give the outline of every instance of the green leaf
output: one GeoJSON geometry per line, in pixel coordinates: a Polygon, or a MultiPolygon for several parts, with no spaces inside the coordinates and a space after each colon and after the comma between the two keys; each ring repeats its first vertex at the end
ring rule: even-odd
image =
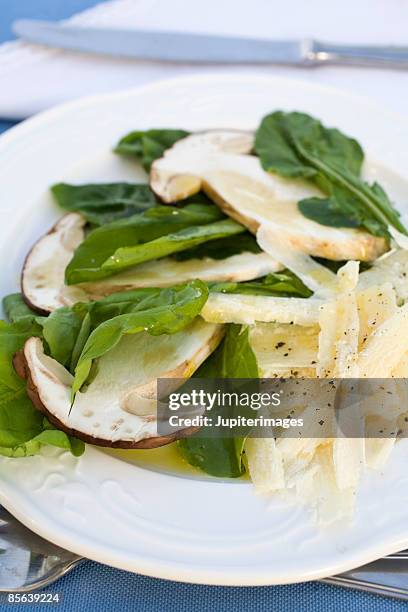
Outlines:
{"type": "Polygon", "coordinates": [[[245,228],[231,219],[227,219],[204,225],[188,227],[175,233],[170,233],[146,243],[131,247],[122,247],[115,251],[102,265],[102,269],[114,274],[144,262],[162,258],[164,257],[184,250],[193,248],[203,243],[235,235],[244,232],[245,228]]]}
{"type": "Polygon", "coordinates": [[[5,296],[2,301],[4,311],[7,318],[9,322],[14,323],[26,319],[30,321],[36,319],[38,316],[34,311],[30,309],[24,301],[21,293],[16,293],[5,296]]]}
{"type": "Polygon", "coordinates": [[[60,363],[69,369],[73,352],[77,342],[77,339],[81,329],[83,319],[86,313],[82,313],[82,316],[74,309],[67,307],[62,307],[52,312],[42,323],[43,329],[43,336],[48,346],[49,354],[60,363]]]}
{"type": "Polygon", "coordinates": [[[313,294],[302,282],[302,281],[289,270],[286,270],[280,273],[271,273],[264,277],[252,281],[238,282],[218,282],[208,283],[210,292],[233,293],[237,294],[258,295],[288,297],[299,297],[308,298],[313,294]]]}
{"type": "Polygon", "coordinates": [[[232,256],[240,254],[244,252],[257,253],[262,252],[254,236],[248,230],[240,234],[223,238],[213,241],[206,242],[196,247],[182,251],[173,254],[172,257],[178,261],[185,261],[191,259],[199,259],[210,258],[216,260],[225,259],[232,256]]]}
{"type": "Polygon", "coordinates": [[[122,138],[114,150],[118,154],[135,157],[143,166],[146,171],[149,171],[152,163],[163,155],[164,151],[169,148],[179,140],[189,135],[189,132],[177,129],[152,129],[147,131],[133,131],[122,138]]]}
{"type": "MultiPolygon", "coordinates": [[[[210,432],[204,436],[206,428],[202,428],[199,432],[187,438],[179,440],[177,444],[181,454],[187,462],[213,476],[235,478],[241,476],[245,470],[242,459],[244,441],[242,437],[232,438],[213,437],[210,432]]],[[[239,325],[229,325],[226,335],[222,343],[195,373],[194,378],[258,378],[259,374],[256,358],[249,343],[248,334],[248,329],[239,325]]],[[[213,415],[224,410],[217,408],[213,415]]]]}
{"type": "Polygon", "coordinates": [[[26,382],[19,378],[14,369],[12,361],[15,353],[21,349],[28,338],[41,335],[41,327],[33,320],[31,321],[26,317],[10,325],[0,320],[0,455],[12,457],[22,457],[39,453],[43,445],[48,444],[67,449],[77,455],[83,451],[83,444],[62,432],[50,433],[55,430],[42,415],[32,404],[26,393],[26,382]]]}
{"type": "Polygon", "coordinates": [[[110,276],[116,271],[102,267],[103,263],[120,248],[130,247],[154,240],[166,234],[197,225],[207,224],[225,217],[216,206],[209,204],[192,203],[181,208],[170,206],[157,206],[137,215],[105,225],[92,231],[80,245],[77,249],[65,272],[65,280],[68,285],[97,280],[110,276]]]}
{"type": "Polygon", "coordinates": [[[100,323],[92,332],[86,342],[79,359],[75,372],[75,378],[72,391],[74,396],[86,381],[90,373],[93,361],[103,355],[116,345],[125,334],[132,334],[146,331],[153,335],[172,334],[181,330],[191,322],[200,312],[208,296],[208,290],[205,284],[200,281],[196,280],[187,284],[165,289],[136,290],[128,293],[133,295],[133,300],[126,303],[120,301],[121,296],[115,296],[116,300],[111,296],[110,300],[103,300],[90,306],[90,315],[94,322],[103,313],[103,317],[111,315],[114,308],[119,314],[100,323]]]}
{"type": "Polygon", "coordinates": [[[99,226],[121,218],[125,218],[148,209],[156,205],[157,201],[153,193],[147,184],[134,184],[123,182],[109,183],[75,185],[64,183],[59,183],[52,186],[51,191],[59,206],[70,212],[80,212],[90,223],[99,226]]]}
{"type": "Polygon", "coordinates": [[[254,147],[256,154],[260,157],[263,168],[270,172],[275,172],[280,175],[289,178],[313,178],[317,174],[316,170],[303,160],[289,139],[285,125],[284,119],[286,115],[285,113],[278,111],[267,116],[263,119],[256,133],[254,147]]]}
{"type": "Polygon", "coordinates": [[[92,330],[92,326],[91,317],[88,311],[83,319],[72,350],[70,365],[70,371],[74,372],[81,354],[83,350],[87,340],[92,330]]]}
{"type": "Polygon", "coordinates": [[[363,224],[361,220],[354,219],[338,209],[338,205],[334,199],[311,198],[302,200],[298,203],[298,207],[301,213],[306,217],[322,225],[336,227],[357,227],[363,224]]]}
{"type": "Polygon", "coordinates": [[[314,178],[321,170],[311,164],[309,158],[304,156],[302,149],[305,149],[321,161],[340,167],[359,177],[364,156],[363,150],[356,140],[348,137],[336,129],[324,127],[321,122],[307,114],[296,112],[285,113],[280,110],[265,117],[262,121],[256,133],[255,142],[255,150],[265,170],[292,178],[314,178]]]}
{"type": "Polygon", "coordinates": [[[359,225],[375,235],[389,237],[387,228],[391,224],[403,233],[408,233],[399,218],[399,214],[393,207],[382,188],[375,184],[371,187],[360,178],[361,167],[364,158],[363,152],[357,141],[342,134],[339,130],[327,128],[319,121],[308,115],[295,112],[287,113],[279,111],[265,117],[257,131],[255,141],[255,150],[265,170],[290,178],[305,178],[313,181],[330,197],[320,204],[316,204],[316,200],[303,202],[300,206],[301,212],[316,221],[323,220],[328,225],[332,217],[332,226],[338,226],[342,218],[348,227],[359,225]]]}

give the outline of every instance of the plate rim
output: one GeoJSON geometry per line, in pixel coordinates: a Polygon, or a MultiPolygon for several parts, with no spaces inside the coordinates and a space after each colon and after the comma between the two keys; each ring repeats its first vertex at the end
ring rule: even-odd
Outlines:
{"type": "MultiPolygon", "coordinates": [[[[7,148],[13,141],[17,141],[50,120],[95,104],[118,100],[128,96],[141,95],[168,87],[176,87],[177,83],[212,82],[239,81],[239,80],[268,83],[298,85],[317,92],[335,94],[349,100],[356,100],[391,120],[398,121],[408,128],[408,121],[401,114],[385,109],[362,96],[329,86],[316,85],[305,80],[261,75],[250,75],[244,72],[226,73],[207,73],[203,75],[190,75],[160,80],[141,86],[110,93],[89,96],[61,104],[46,110],[33,117],[26,120],[8,130],[0,136],[0,152],[7,148]]],[[[105,563],[154,577],[194,583],[226,585],[258,585],[283,584],[328,577],[328,569],[314,570],[309,574],[302,574],[297,577],[291,576],[286,580],[280,576],[277,583],[272,576],[261,575],[258,580],[252,574],[247,583],[244,576],[235,577],[219,574],[219,567],[212,573],[206,573],[200,568],[194,570],[190,567],[189,573],[184,570],[181,574],[175,574],[173,563],[167,564],[162,561],[160,570],[156,564],[153,568],[147,564],[143,565],[143,559],[138,559],[138,568],[131,567],[130,561],[114,557],[108,553],[95,556],[90,549],[78,542],[72,548],[67,537],[49,530],[22,512],[8,495],[2,491],[0,497],[2,504],[23,523],[44,537],[66,548],[99,562],[105,563]]],[[[360,553],[350,565],[350,561],[339,559],[338,563],[330,566],[330,573],[338,573],[373,560],[379,556],[394,552],[398,549],[408,546],[408,529],[405,537],[398,537],[391,543],[367,547],[365,554],[360,553]]],[[[101,453],[93,448],[90,452],[101,453]]],[[[0,465],[4,462],[4,458],[0,458],[0,465]]],[[[225,483],[213,483],[219,486],[225,483]]],[[[176,568],[178,572],[182,568],[176,568]]]]}

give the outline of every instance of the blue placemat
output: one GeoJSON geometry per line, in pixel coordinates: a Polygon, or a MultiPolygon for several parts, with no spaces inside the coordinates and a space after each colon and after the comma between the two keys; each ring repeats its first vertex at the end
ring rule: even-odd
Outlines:
{"type": "MultiPolygon", "coordinates": [[[[368,610],[373,612],[400,611],[407,609],[407,604],[376,596],[356,592],[315,582],[275,587],[217,587],[185,584],[149,578],[114,569],[90,561],[81,565],[47,589],[47,593],[60,593],[61,603],[55,607],[47,603],[41,606],[10,604],[3,607],[15,611],[56,609],[60,612],[93,611],[110,611],[165,612],[169,611],[186,612],[255,612],[306,611],[310,612],[345,611],[350,612],[368,610]]],[[[17,18],[61,19],[99,3],[94,0],[0,0],[0,42],[11,39],[10,23],[17,18]]],[[[0,133],[14,124],[0,119],[0,133]]]]}

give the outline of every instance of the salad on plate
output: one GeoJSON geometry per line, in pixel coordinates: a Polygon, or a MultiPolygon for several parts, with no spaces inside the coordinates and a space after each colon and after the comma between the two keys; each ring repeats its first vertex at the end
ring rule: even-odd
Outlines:
{"type": "MultiPolygon", "coordinates": [[[[304,113],[275,111],[263,118],[255,133],[231,129],[189,133],[181,129],[155,129],[131,132],[120,139],[113,152],[141,164],[148,174],[147,183],[54,184],[50,191],[64,215],[30,248],[21,271],[21,292],[3,298],[5,320],[0,322],[0,454],[16,459],[40,453],[47,444],[81,455],[86,444],[135,452],[172,444],[184,462],[213,477],[234,478],[247,474],[259,493],[280,495],[316,507],[321,523],[352,515],[359,480],[365,469],[380,469],[391,453],[407,411],[407,399],[398,388],[386,411],[365,415],[393,433],[385,437],[335,437],[330,420],[323,421],[320,436],[212,437],[192,426],[166,435],[158,433],[157,379],[167,379],[169,390],[176,390],[185,379],[404,379],[408,377],[408,232],[395,206],[379,183],[369,184],[363,177],[364,152],[356,140],[304,113]]],[[[311,406],[298,405],[298,413],[306,419],[311,406]]]]}

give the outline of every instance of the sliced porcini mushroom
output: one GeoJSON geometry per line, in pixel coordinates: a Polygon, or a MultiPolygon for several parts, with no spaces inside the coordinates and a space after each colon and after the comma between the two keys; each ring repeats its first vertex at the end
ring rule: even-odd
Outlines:
{"type": "Polygon", "coordinates": [[[183,261],[177,261],[171,258],[166,258],[141,264],[131,269],[100,281],[70,286],[65,285],[65,269],[72,257],[75,250],[84,238],[85,219],[79,213],[72,213],[65,216],[44,236],[34,245],[27,257],[24,265],[21,282],[24,299],[30,307],[42,314],[47,314],[62,306],[70,306],[79,301],[95,300],[119,291],[150,287],[164,287],[187,282],[193,279],[200,279],[206,282],[216,281],[223,282],[240,282],[254,279],[280,270],[282,266],[266,253],[243,252],[220,260],[213,259],[208,257],[183,261]]]}
{"type": "Polygon", "coordinates": [[[22,296],[29,307],[42,314],[47,314],[62,306],[69,306],[78,301],[86,299],[84,292],[80,288],[66,286],[64,280],[65,269],[72,257],[75,250],[84,239],[84,227],[87,221],[78,213],[69,213],[63,217],[52,227],[50,231],[38,240],[27,255],[23,268],[21,280],[22,296]]]}
{"type": "Polygon", "coordinates": [[[288,179],[264,171],[257,157],[250,155],[252,141],[249,134],[230,131],[208,131],[189,136],[179,141],[164,153],[163,157],[153,162],[150,178],[151,189],[164,201],[169,203],[181,200],[202,189],[230,216],[243,224],[255,234],[260,225],[267,223],[282,228],[289,237],[292,247],[310,255],[335,260],[353,260],[372,261],[386,251],[388,246],[385,240],[358,229],[329,227],[321,225],[303,216],[296,205],[301,199],[324,196],[316,186],[299,179],[288,179]]]}
{"type": "Polygon", "coordinates": [[[15,369],[27,379],[27,391],[35,406],[59,429],[84,441],[95,445],[123,449],[152,448],[167,444],[182,436],[188,435],[192,430],[181,429],[168,435],[157,435],[156,382],[158,378],[170,379],[165,388],[172,392],[184,379],[190,377],[199,366],[217,346],[223,335],[223,326],[207,324],[199,318],[182,331],[172,335],[151,336],[147,332],[124,336],[116,347],[98,360],[95,377],[84,389],[77,393],[71,408],[71,391],[74,377],[60,363],[45,354],[41,339],[33,337],[27,340],[22,351],[14,359],[15,369]]]}
{"type": "Polygon", "coordinates": [[[205,282],[217,281],[222,282],[239,282],[251,280],[281,270],[282,266],[266,253],[258,253],[244,252],[219,260],[208,258],[179,261],[169,258],[143,263],[123,273],[99,281],[78,285],[93,299],[98,299],[116,292],[129,290],[137,288],[156,287],[165,287],[183,283],[197,278],[205,282]]]}

